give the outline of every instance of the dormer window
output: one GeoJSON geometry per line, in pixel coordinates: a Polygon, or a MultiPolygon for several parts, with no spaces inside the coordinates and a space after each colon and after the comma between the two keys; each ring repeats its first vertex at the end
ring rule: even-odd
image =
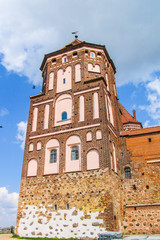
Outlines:
{"type": "Polygon", "coordinates": [[[67,56],[63,56],[62,59],[62,63],[66,63],[67,61],[67,56]]]}
{"type": "Polygon", "coordinates": [[[93,52],[91,52],[90,55],[91,58],[95,58],[95,53],[93,52]]]}
{"type": "Polygon", "coordinates": [[[54,58],[53,60],[52,58],[52,63],[56,63],[56,58],[54,58]]]}
{"type": "Polygon", "coordinates": [[[73,55],[73,57],[76,57],[78,55],[77,52],[74,52],[73,55]]]}

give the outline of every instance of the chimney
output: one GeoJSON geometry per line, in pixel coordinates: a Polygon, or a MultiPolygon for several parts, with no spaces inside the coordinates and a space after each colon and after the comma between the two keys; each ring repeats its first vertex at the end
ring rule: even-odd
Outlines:
{"type": "Polygon", "coordinates": [[[136,121],[136,112],[137,111],[133,110],[133,117],[136,121]]]}

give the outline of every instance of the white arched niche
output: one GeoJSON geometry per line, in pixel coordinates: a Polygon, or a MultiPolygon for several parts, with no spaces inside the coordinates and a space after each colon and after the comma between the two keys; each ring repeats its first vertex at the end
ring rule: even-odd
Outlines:
{"type": "Polygon", "coordinates": [[[68,138],[66,142],[66,154],[65,171],[68,172],[81,171],[81,141],[79,136],[75,135],[73,135],[68,138]]]}
{"type": "Polygon", "coordinates": [[[31,159],[33,160],[30,160],[28,164],[27,175],[29,177],[33,176],[37,176],[37,160],[35,159],[31,159]]]}
{"type": "Polygon", "coordinates": [[[95,149],[90,150],[87,154],[87,170],[99,169],[99,152],[95,149]]]}
{"type": "Polygon", "coordinates": [[[53,89],[54,81],[54,72],[51,72],[49,75],[49,85],[48,89],[51,90],[53,89]]]}
{"type": "Polygon", "coordinates": [[[59,157],[60,145],[58,140],[56,139],[52,139],[48,141],[46,145],[45,152],[45,157],[44,170],[44,174],[54,174],[59,173],[59,157]]]}
{"type": "Polygon", "coordinates": [[[81,63],[80,65],[79,63],[75,65],[75,82],[80,82],[81,80],[81,63]]]}
{"type": "Polygon", "coordinates": [[[72,99],[71,95],[67,94],[65,94],[61,95],[61,96],[57,98],[55,105],[55,126],[58,126],[68,124],[72,122],[72,99]],[[65,119],[64,117],[65,115],[65,119]]]}
{"type": "Polygon", "coordinates": [[[70,90],[72,87],[72,70],[71,66],[68,66],[65,70],[64,72],[63,69],[59,69],[57,73],[57,93],[62,92],[68,90],[70,90]]]}

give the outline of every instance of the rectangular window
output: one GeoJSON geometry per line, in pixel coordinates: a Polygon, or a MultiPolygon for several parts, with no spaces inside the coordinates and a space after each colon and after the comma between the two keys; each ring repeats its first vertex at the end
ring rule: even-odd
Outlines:
{"type": "Polygon", "coordinates": [[[54,210],[57,210],[58,208],[57,204],[54,205],[54,210]]]}
{"type": "Polygon", "coordinates": [[[70,208],[70,206],[67,202],[66,207],[66,209],[69,210],[70,208]]]}
{"type": "Polygon", "coordinates": [[[54,149],[50,151],[50,163],[56,163],[57,161],[57,151],[58,150],[54,149]]]}
{"type": "Polygon", "coordinates": [[[65,84],[66,80],[67,79],[63,78],[63,84],[65,84]]]}
{"type": "Polygon", "coordinates": [[[71,160],[78,160],[79,158],[79,147],[77,146],[73,146],[71,149],[71,160]]]}

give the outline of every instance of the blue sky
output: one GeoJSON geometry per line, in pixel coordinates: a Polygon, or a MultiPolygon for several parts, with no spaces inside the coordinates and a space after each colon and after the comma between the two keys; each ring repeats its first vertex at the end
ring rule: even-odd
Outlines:
{"type": "Polygon", "coordinates": [[[30,96],[40,93],[42,80],[39,68],[45,54],[59,49],[73,40],[71,32],[79,30],[79,39],[89,42],[106,45],[108,51],[116,66],[117,71],[116,76],[118,95],[120,101],[131,114],[134,108],[137,114],[137,119],[142,122],[144,127],[160,125],[160,34],[159,30],[160,18],[159,10],[160,6],[160,0],[103,0],[99,1],[93,0],[66,0],[33,0],[0,0],[0,125],[4,126],[0,130],[0,160],[1,164],[0,173],[0,226],[7,226],[15,224],[17,203],[20,186],[21,171],[23,158],[23,148],[25,136],[25,130],[29,112],[30,96]],[[33,84],[37,86],[34,90],[32,87],[33,84]]]}

